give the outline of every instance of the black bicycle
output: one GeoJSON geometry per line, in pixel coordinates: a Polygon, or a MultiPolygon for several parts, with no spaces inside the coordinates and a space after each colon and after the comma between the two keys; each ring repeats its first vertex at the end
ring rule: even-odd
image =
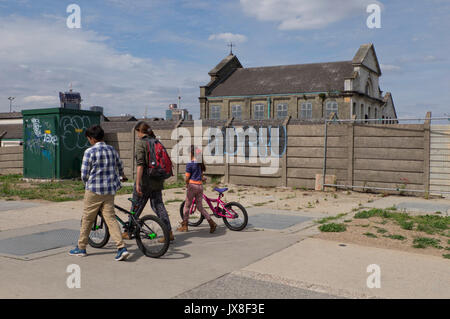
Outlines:
{"type": "MultiPolygon", "coordinates": [[[[127,214],[131,217],[131,223],[125,222],[116,215],[115,216],[116,220],[126,229],[127,229],[131,239],[135,238],[137,245],[144,255],[154,258],[160,257],[166,253],[168,249],[170,241],[168,227],[156,216],[150,215],[146,215],[140,218],[135,218],[135,211],[129,211],[114,204],[115,209],[127,214]]],[[[100,211],[96,217],[90,233],[88,241],[89,245],[95,248],[101,248],[106,245],[110,238],[108,227],[100,211]]],[[[133,202],[132,198],[128,199],[133,202]]]]}

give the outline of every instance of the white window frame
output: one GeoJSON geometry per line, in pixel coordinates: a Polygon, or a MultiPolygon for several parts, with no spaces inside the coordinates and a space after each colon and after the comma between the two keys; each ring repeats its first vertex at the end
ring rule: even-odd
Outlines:
{"type": "Polygon", "coordinates": [[[210,108],[210,117],[208,118],[215,120],[219,120],[221,117],[221,105],[211,105],[210,108]]]}
{"type": "Polygon", "coordinates": [[[310,102],[303,102],[305,103],[301,103],[300,109],[299,118],[306,119],[312,119],[312,103],[310,102]]]}
{"type": "Polygon", "coordinates": [[[253,107],[254,111],[253,118],[257,120],[261,120],[265,118],[265,104],[261,103],[257,103],[256,105],[255,103],[253,107]]]}
{"type": "Polygon", "coordinates": [[[233,117],[237,119],[242,119],[242,108],[241,104],[235,104],[231,106],[231,111],[232,117],[233,117]]]}
{"type": "Polygon", "coordinates": [[[288,103],[278,103],[277,106],[277,118],[286,118],[288,115],[288,103]],[[280,108],[281,106],[281,110],[280,108]]]}
{"type": "Polygon", "coordinates": [[[337,116],[338,112],[338,103],[335,101],[328,101],[326,104],[325,118],[328,120],[331,114],[331,113],[335,112],[337,116]]]}

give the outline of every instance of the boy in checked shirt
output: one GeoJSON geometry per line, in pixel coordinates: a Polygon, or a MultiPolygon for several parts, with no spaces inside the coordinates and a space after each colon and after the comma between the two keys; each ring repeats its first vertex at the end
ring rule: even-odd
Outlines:
{"type": "Polygon", "coordinates": [[[130,255],[126,248],[122,238],[120,228],[115,218],[114,205],[114,201],[115,193],[121,188],[120,179],[121,175],[125,181],[126,178],[123,172],[123,164],[117,152],[112,146],[108,145],[104,142],[104,132],[100,125],[95,125],[86,130],[85,135],[92,146],[85,151],[82,163],[81,172],[81,178],[85,184],[84,207],[80,236],[77,247],[69,252],[70,255],[81,256],[87,256],[86,247],[88,242],[88,238],[96,216],[101,208],[103,217],[107,225],[112,238],[116,243],[118,250],[115,260],[119,261],[127,259],[130,255]]]}

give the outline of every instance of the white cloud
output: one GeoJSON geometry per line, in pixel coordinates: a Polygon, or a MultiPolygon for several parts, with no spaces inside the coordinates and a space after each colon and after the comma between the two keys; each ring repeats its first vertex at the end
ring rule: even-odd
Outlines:
{"type": "Polygon", "coordinates": [[[176,103],[178,88],[182,89],[184,106],[188,106],[192,113],[198,114],[199,110],[198,98],[200,85],[208,80],[207,73],[197,65],[162,58],[154,60],[119,52],[107,44],[106,38],[95,32],[82,29],[74,30],[66,28],[65,22],[57,23],[58,19],[44,18],[35,19],[19,17],[10,17],[0,20],[0,77],[0,110],[9,110],[7,96],[16,96],[15,107],[26,108],[59,107],[58,92],[67,90],[72,82],[74,91],[80,91],[83,100],[82,105],[85,109],[93,105],[103,105],[106,114],[112,115],[126,112],[141,117],[148,106],[148,113],[153,116],[164,116],[164,111],[170,103],[176,103]]]}
{"type": "Polygon", "coordinates": [[[243,43],[247,41],[247,37],[245,35],[239,34],[228,33],[230,32],[226,33],[213,34],[209,36],[208,40],[221,40],[226,42],[243,43]]]}
{"type": "Polygon", "coordinates": [[[53,104],[57,104],[58,102],[58,97],[56,96],[27,96],[23,98],[23,101],[26,103],[35,103],[33,102],[48,104],[48,103],[53,104]]]}
{"type": "Polygon", "coordinates": [[[382,4],[374,0],[275,0],[240,0],[240,4],[246,14],[253,16],[262,21],[273,21],[279,23],[278,28],[281,30],[321,29],[333,23],[355,15],[368,16],[366,9],[369,4],[379,4],[382,8],[382,4]]]}
{"type": "Polygon", "coordinates": [[[399,66],[387,64],[381,64],[380,66],[382,71],[398,71],[402,69],[399,66]]]}

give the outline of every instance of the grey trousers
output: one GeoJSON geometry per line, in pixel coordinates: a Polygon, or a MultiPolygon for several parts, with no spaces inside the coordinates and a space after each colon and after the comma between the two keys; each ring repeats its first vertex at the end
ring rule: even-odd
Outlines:
{"type": "MultiPolygon", "coordinates": [[[[138,195],[134,187],[133,196],[133,202],[131,210],[135,212],[135,217],[138,219],[149,200],[151,207],[156,214],[163,222],[167,226],[169,231],[172,231],[172,229],[167,211],[164,204],[162,197],[162,190],[157,191],[153,191],[145,193],[141,196],[138,195]]],[[[131,217],[129,221],[131,222],[131,217]]]]}

